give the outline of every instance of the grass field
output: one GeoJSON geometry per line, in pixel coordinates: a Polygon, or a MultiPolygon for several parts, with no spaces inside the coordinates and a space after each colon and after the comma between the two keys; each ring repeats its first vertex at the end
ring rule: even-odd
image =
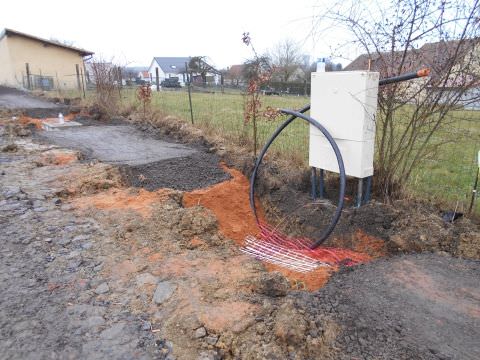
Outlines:
{"type": "MultiPolygon", "coordinates": [[[[198,126],[211,129],[228,139],[240,142],[253,139],[253,126],[245,125],[243,116],[244,98],[240,93],[202,93],[192,92],[192,103],[194,122],[198,126]]],[[[272,145],[272,149],[297,160],[306,161],[308,154],[308,127],[304,122],[296,121],[284,131],[277,142],[272,145]]],[[[188,93],[184,91],[162,91],[153,93],[151,105],[153,109],[160,109],[163,113],[174,115],[188,122],[191,122],[188,93]]],[[[263,108],[268,107],[297,109],[309,103],[309,98],[289,96],[287,97],[265,96],[261,99],[263,108]]],[[[284,118],[274,120],[259,119],[258,124],[258,142],[261,147],[284,118]]],[[[133,101],[134,97],[130,93],[126,101],[133,101]]]]}
{"type": "MultiPolygon", "coordinates": [[[[413,174],[409,187],[414,195],[444,203],[445,208],[467,211],[477,166],[476,154],[480,149],[480,111],[454,111],[450,116],[454,119],[453,125],[437,134],[444,140],[452,140],[450,144],[443,145],[436,153],[431,155],[413,174]]],[[[252,125],[244,125],[243,114],[244,99],[240,93],[208,93],[192,92],[192,104],[194,121],[197,126],[210,130],[232,141],[245,144],[245,139],[252,139],[252,125]]],[[[298,120],[285,130],[272,147],[272,151],[276,151],[282,156],[292,159],[306,166],[308,158],[308,124],[298,120]]],[[[151,107],[167,114],[173,115],[190,123],[190,111],[188,93],[182,89],[181,91],[169,91],[153,92],[151,107]]],[[[281,96],[263,96],[261,99],[263,107],[299,109],[309,102],[309,97],[281,96]]],[[[280,118],[272,121],[261,119],[258,123],[258,138],[260,148],[284,118],[280,118]]],[[[137,101],[133,90],[127,90],[122,93],[124,106],[137,101]]],[[[477,199],[475,213],[480,214],[480,199],[477,199]]]]}

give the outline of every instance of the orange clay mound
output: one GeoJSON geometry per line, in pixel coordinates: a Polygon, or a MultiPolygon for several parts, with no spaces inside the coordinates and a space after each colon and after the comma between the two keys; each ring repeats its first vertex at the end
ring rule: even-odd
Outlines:
{"type": "MultiPolygon", "coordinates": [[[[184,206],[188,207],[201,205],[213,211],[217,217],[219,228],[223,235],[236,241],[238,245],[243,245],[246,235],[255,235],[259,233],[259,229],[252,212],[250,208],[249,199],[249,181],[241,172],[223,166],[224,170],[228,172],[232,177],[232,179],[205,189],[196,190],[189,193],[185,193],[183,199],[184,206]]],[[[332,272],[338,269],[335,265],[330,268],[323,267],[308,273],[301,273],[289,270],[266,262],[265,266],[268,271],[278,271],[288,278],[294,288],[300,288],[312,291],[321,288],[328,280],[332,272]]],[[[325,253],[326,260],[339,261],[350,259],[361,262],[370,260],[371,256],[344,249],[335,249],[336,259],[330,259],[327,250],[325,253]]],[[[260,219],[264,219],[264,214],[260,206],[257,207],[260,219]]]]}
{"type": "Polygon", "coordinates": [[[93,207],[103,210],[133,210],[145,217],[150,217],[152,212],[152,205],[157,202],[165,199],[170,192],[170,190],[162,189],[152,192],[142,189],[134,189],[128,188],[124,189],[112,188],[105,192],[89,196],[76,198],[73,202],[74,205],[82,209],[93,207]]]}
{"type": "Polygon", "coordinates": [[[353,242],[355,251],[366,253],[375,258],[381,257],[386,255],[387,251],[385,246],[385,242],[383,240],[367,234],[361,230],[357,230],[353,236],[353,242]]]}
{"type": "MultiPolygon", "coordinates": [[[[249,180],[239,171],[222,166],[224,170],[232,176],[232,179],[210,187],[205,189],[196,190],[184,194],[183,199],[184,206],[189,207],[200,205],[205,207],[213,211],[217,218],[220,230],[222,234],[242,245],[246,236],[258,233],[258,227],[250,208],[249,199],[249,180]]],[[[259,209],[260,218],[263,218],[263,211],[259,209]]]]}
{"type": "Polygon", "coordinates": [[[76,152],[71,151],[59,150],[49,150],[51,151],[44,152],[41,156],[39,162],[44,165],[67,165],[78,160],[78,156],[76,152]]]}

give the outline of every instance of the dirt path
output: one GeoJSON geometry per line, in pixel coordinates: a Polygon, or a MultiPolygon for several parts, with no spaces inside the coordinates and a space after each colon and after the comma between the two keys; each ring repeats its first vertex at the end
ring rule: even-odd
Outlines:
{"type": "Polygon", "coordinates": [[[62,186],[57,187],[51,182],[58,176],[69,176],[68,168],[53,169],[48,166],[40,167],[27,154],[1,157],[0,222],[1,255],[0,260],[0,352],[5,359],[50,359],[87,358],[91,359],[116,358],[156,358],[160,350],[150,332],[142,330],[143,318],[127,310],[120,301],[126,289],[116,292],[101,274],[104,265],[103,252],[96,253],[99,240],[109,243],[96,220],[87,216],[79,217],[57,197],[56,193],[62,186]],[[115,293],[120,300],[114,304],[106,298],[106,294],[115,293]]]}
{"type": "Polygon", "coordinates": [[[341,328],[342,336],[338,337],[336,346],[342,349],[342,359],[362,358],[373,359],[480,359],[480,291],[478,286],[480,275],[480,262],[426,254],[397,257],[386,260],[381,260],[359,267],[353,271],[347,271],[334,275],[326,287],[312,297],[300,295],[295,297],[297,306],[307,312],[314,320],[319,314],[326,315],[341,328]]]}
{"type": "Polygon", "coordinates": [[[0,86],[0,108],[15,109],[60,109],[60,107],[55,104],[51,102],[47,101],[31,96],[24,92],[14,89],[2,86],[0,86]]]}

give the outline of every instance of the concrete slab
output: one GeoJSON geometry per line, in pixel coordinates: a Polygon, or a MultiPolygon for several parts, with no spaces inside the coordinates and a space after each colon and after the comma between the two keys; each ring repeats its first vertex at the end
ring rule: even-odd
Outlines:
{"type": "Polygon", "coordinates": [[[143,133],[130,126],[78,126],[78,127],[63,129],[59,131],[49,131],[43,132],[39,135],[50,142],[63,147],[73,148],[101,161],[114,164],[123,164],[133,166],[146,164],[162,160],[185,157],[197,152],[196,150],[183,145],[155,139],[147,136],[143,133]]]}
{"type": "Polygon", "coordinates": [[[67,121],[63,123],[54,123],[44,122],[43,124],[43,128],[47,131],[55,131],[71,127],[82,126],[82,124],[75,121],[67,121]]]}

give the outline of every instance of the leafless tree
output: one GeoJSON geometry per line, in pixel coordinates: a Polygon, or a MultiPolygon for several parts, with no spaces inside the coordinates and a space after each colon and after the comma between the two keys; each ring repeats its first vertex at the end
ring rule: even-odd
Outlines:
{"type": "Polygon", "coordinates": [[[213,66],[209,65],[207,57],[203,56],[196,56],[191,58],[189,63],[188,65],[189,71],[191,71],[200,75],[202,79],[203,84],[206,84],[207,80],[207,74],[210,73],[216,74],[220,74],[220,72],[216,70],[213,66]]]}
{"type": "Polygon", "coordinates": [[[428,157],[434,155],[446,141],[454,141],[455,137],[438,136],[439,132],[453,131],[454,118],[450,115],[454,109],[480,100],[479,82],[480,78],[479,17],[480,13],[479,0],[458,1],[430,0],[392,0],[385,2],[365,2],[353,0],[339,5],[321,17],[321,21],[333,21],[336,26],[349,32],[354,40],[352,44],[364,53],[351,64],[352,70],[368,69],[380,72],[381,78],[393,76],[427,67],[432,71],[430,77],[404,83],[391,84],[380,89],[379,98],[379,112],[377,116],[376,159],[376,182],[387,199],[403,188],[419,164],[428,157]]]}
{"type": "Polygon", "coordinates": [[[286,82],[290,81],[293,77],[298,69],[301,68],[302,60],[302,53],[298,44],[291,39],[286,39],[276,44],[268,53],[271,63],[276,69],[274,76],[278,78],[279,81],[286,82]]]}

